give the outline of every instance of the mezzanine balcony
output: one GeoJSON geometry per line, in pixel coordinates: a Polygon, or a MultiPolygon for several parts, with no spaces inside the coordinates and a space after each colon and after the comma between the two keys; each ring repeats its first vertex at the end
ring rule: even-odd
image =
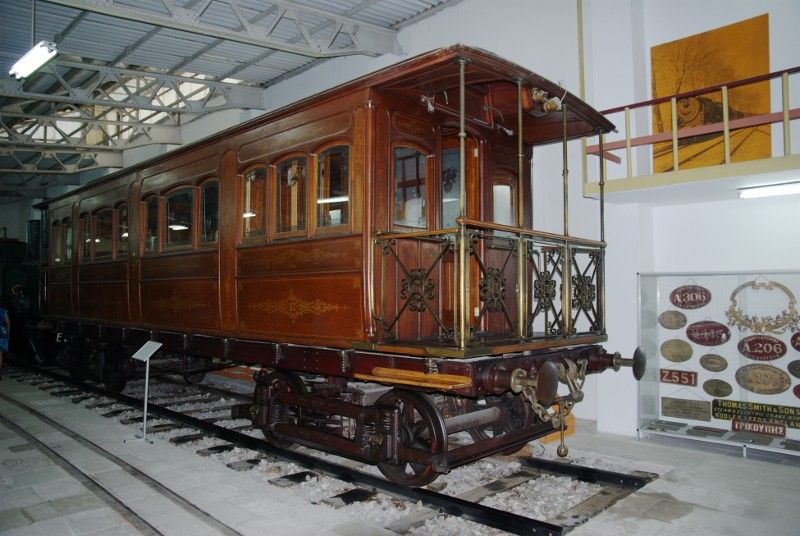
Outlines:
{"type": "MultiPolygon", "coordinates": [[[[712,200],[736,197],[737,188],[797,180],[800,163],[800,150],[792,147],[792,137],[800,138],[800,107],[792,107],[790,100],[796,102],[800,93],[800,66],[759,76],[602,111],[611,121],[620,126],[617,132],[603,137],[602,144],[606,199],[611,202],[642,202],[693,199],[712,200]],[[736,93],[759,85],[772,97],[767,102],[755,103],[743,98],[733,99],[736,93]],[[735,102],[745,104],[737,110],[735,102]]],[[[590,177],[591,166],[584,166],[584,196],[599,198],[599,172],[590,177]]],[[[600,143],[585,146],[585,155],[598,155],[601,151],[600,143]]]]}

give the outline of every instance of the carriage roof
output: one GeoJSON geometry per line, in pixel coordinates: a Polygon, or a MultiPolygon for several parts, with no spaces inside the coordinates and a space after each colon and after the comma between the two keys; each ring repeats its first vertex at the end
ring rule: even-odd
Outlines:
{"type": "MultiPolygon", "coordinates": [[[[150,167],[159,162],[274,121],[308,107],[321,103],[346,92],[369,88],[381,91],[403,93],[416,98],[432,95],[449,95],[456,101],[459,89],[459,59],[465,59],[465,86],[478,94],[490,96],[492,113],[499,117],[508,118],[509,126],[515,128],[518,102],[517,87],[518,80],[527,92],[535,87],[561,99],[567,106],[567,137],[571,139],[613,130],[615,126],[601,114],[576,96],[537,74],[485,50],[458,44],[413,57],[260,116],[164,154],[112,173],[83,187],[39,203],[34,208],[45,208],[54,202],[72,196],[98,184],[150,167]]],[[[523,137],[526,144],[545,144],[563,139],[562,113],[545,113],[534,104],[525,107],[523,115],[523,137]]]]}

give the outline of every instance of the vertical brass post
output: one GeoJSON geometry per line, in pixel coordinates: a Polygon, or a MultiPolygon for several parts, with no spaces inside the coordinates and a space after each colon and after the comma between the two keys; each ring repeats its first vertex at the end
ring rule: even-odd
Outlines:
{"type": "Polygon", "coordinates": [[[673,171],[678,171],[679,169],[678,133],[677,120],[677,102],[675,97],[672,97],[670,105],[671,113],[672,143],[673,167],[673,171]]]}
{"type": "Polygon", "coordinates": [[[722,101],[723,123],[724,160],[726,164],[730,163],[731,159],[730,134],[729,123],[729,98],[727,86],[722,86],[722,101]]]}
{"type": "MultiPolygon", "coordinates": [[[[468,340],[470,306],[469,299],[468,264],[468,238],[466,226],[463,222],[459,224],[458,264],[459,272],[459,302],[459,348],[465,350],[468,340]]],[[[466,168],[465,141],[466,136],[465,127],[465,70],[466,60],[462,58],[459,61],[459,136],[460,194],[459,201],[460,217],[465,218],[467,214],[466,205],[466,168]]]]}
{"type": "Polygon", "coordinates": [[[784,155],[787,156],[791,155],[790,117],[789,108],[789,82],[788,73],[784,72],[782,75],[782,101],[783,123],[783,135],[784,155]]]}
{"type": "Polygon", "coordinates": [[[599,135],[599,148],[600,160],[599,181],[600,203],[600,239],[602,243],[599,254],[597,272],[598,304],[598,314],[601,316],[598,319],[598,327],[602,333],[605,333],[605,274],[605,185],[606,169],[604,156],[604,142],[605,134],[601,132],[599,135]]]}
{"type": "Polygon", "coordinates": [[[563,335],[568,336],[571,332],[571,326],[572,322],[571,313],[571,245],[569,239],[569,205],[568,180],[569,176],[568,159],[567,105],[562,102],[562,147],[563,169],[562,173],[563,181],[563,225],[565,240],[563,254],[562,279],[562,321],[563,335]]]}
{"type": "MultiPolygon", "coordinates": [[[[524,228],[524,180],[525,176],[524,161],[523,114],[522,100],[523,96],[522,80],[518,78],[517,83],[518,100],[517,105],[517,134],[518,168],[517,207],[517,228],[524,228]]],[[[517,320],[518,324],[517,335],[519,339],[524,339],[527,335],[527,281],[525,271],[525,244],[521,232],[517,237],[517,305],[518,309],[517,320]]]]}

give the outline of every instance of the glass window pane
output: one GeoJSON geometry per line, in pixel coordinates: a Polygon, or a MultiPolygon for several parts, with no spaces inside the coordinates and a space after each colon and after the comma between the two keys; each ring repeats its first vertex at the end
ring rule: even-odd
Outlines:
{"type": "Polygon", "coordinates": [[[65,262],[71,262],[72,258],[73,236],[73,232],[71,224],[71,219],[67,218],[63,222],[64,248],[63,247],[64,254],[64,258],[65,262]]]}
{"type": "Polygon", "coordinates": [[[426,156],[412,148],[404,147],[396,147],[394,151],[394,161],[393,170],[395,190],[394,197],[394,223],[398,225],[421,228],[427,227],[426,204],[426,156]]]}
{"type": "Polygon", "coordinates": [[[81,241],[81,261],[89,261],[91,258],[91,247],[92,243],[90,219],[88,215],[80,217],[81,241]]]}
{"type": "Polygon", "coordinates": [[[257,168],[247,172],[244,177],[241,194],[242,198],[241,207],[242,205],[242,238],[265,235],[266,225],[266,195],[267,175],[266,168],[257,168]]]}
{"type": "Polygon", "coordinates": [[[287,232],[305,229],[306,158],[297,157],[284,161],[277,166],[277,210],[278,218],[276,228],[277,232],[287,232]]]}
{"type": "Polygon", "coordinates": [[[53,244],[52,251],[52,263],[60,263],[62,260],[62,249],[63,247],[61,233],[62,231],[60,222],[54,222],[52,226],[51,235],[51,243],[53,244]]]}
{"type": "Polygon", "coordinates": [[[123,204],[119,206],[117,210],[118,216],[117,245],[117,253],[118,257],[127,254],[129,241],[128,222],[128,215],[127,206],[123,204]]]}
{"type": "Polygon", "coordinates": [[[165,247],[185,245],[190,245],[192,241],[193,201],[193,188],[185,188],[171,193],[166,196],[166,212],[167,216],[166,241],[165,247]]]}
{"type": "Polygon", "coordinates": [[[516,177],[509,174],[504,173],[495,175],[493,190],[493,219],[494,223],[512,226],[516,226],[516,177]]]}
{"type": "Polygon", "coordinates": [[[460,213],[459,200],[460,202],[460,172],[459,149],[447,149],[442,152],[442,176],[441,180],[442,194],[442,228],[456,227],[456,220],[460,213]]]}
{"type": "Polygon", "coordinates": [[[94,246],[95,250],[94,259],[104,259],[111,258],[113,247],[113,213],[112,209],[106,209],[99,212],[94,216],[95,222],[94,246]]]}
{"type": "Polygon", "coordinates": [[[156,253],[158,249],[158,201],[156,197],[150,197],[145,203],[145,215],[144,219],[146,226],[144,240],[144,249],[145,253],[156,253]]]}
{"type": "Polygon", "coordinates": [[[320,227],[343,225],[348,223],[349,201],[349,148],[345,146],[338,146],[327,150],[320,154],[319,158],[318,173],[317,224],[320,227]]]}
{"type": "Polygon", "coordinates": [[[201,188],[201,206],[200,210],[201,216],[201,226],[200,243],[210,243],[217,242],[218,238],[218,209],[219,187],[218,181],[206,181],[201,188]]]}

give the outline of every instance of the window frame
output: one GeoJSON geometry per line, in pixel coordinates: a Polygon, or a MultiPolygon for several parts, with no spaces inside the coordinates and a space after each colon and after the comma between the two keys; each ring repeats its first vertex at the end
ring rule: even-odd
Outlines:
{"type": "Polygon", "coordinates": [[[310,166],[310,154],[300,151],[290,152],[286,153],[275,159],[268,167],[269,173],[268,177],[270,186],[267,194],[272,198],[270,204],[272,211],[270,221],[270,240],[277,240],[310,237],[312,220],[308,215],[310,211],[310,202],[309,173],[313,172],[310,166]],[[278,169],[283,163],[297,159],[305,159],[305,172],[304,199],[297,205],[303,208],[303,228],[284,231],[278,230],[279,212],[279,197],[280,191],[278,181],[278,169]]]}
{"type": "Polygon", "coordinates": [[[56,220],[51,223],[50,234],[50,241],[52,245],[50,253],[50,263],[54,265],[61,264],[65,259],[65,255],[63,251],[64,243],[62,237],[63,231],[62,220],[56,220]]]}
{"type": "Polygon", "coordinates": [[[197,188],[194,184],[188,183],[179,183],[181,184],[170,185],[169,189],[165,190],[159,194],[159,241],[161,245],[159,253],[190,250],[195,249],[197,244],[197,188]],[[192,196],[190,205],[191,209],[191,218],[189,232],[189,242],[171,245],[168,243],[169,229],[168,198],[172,195],[182,190],[189,190],[192,196]]]}
{"type": "Polygon", "coordinates": [[[212,248],[217,247],[219,243],[220,225],[220,182],[218,178],[214,176],[209,176],[201,179],[197,182],[196,188],[197,192],[196,199],[197,210],[196,214],[197,238],[197,248],[212,248]],[[216,235],[213,241],[203,241],[204,231],[203,196],[204,190],[210,183],[216,183],[217,189],[216,227],[216,235]]]}
{"type": "Polygon", "coordinates": [[[161,243],[162,239],[161,230],[161,219],[160,215],[162,203],[162,198],[157,192],[150,192],[142,196],[140,202],[140,255],[149,257],[157,255],[161,253],[161,243]],[[151,200],[155,200],[156,212],[156,239],[153,251],[147,249],[147,237],[149,214],[148,205],[151,200]]]}
{"type": "Polygon", "coordinates": [[[114,259],[116,242],[114,230],[115,228],[115,210],[111,207],[104,206],[96,209],[91,213],[91,235],[92,244],[91,261],[108,261],[114,259]],[[111,247],[108,255],[98,258],[97,255],[97,244],[99,239],[98,234],[98,215],[104,212],[110,212],[111,218],[111,247]]]}
{"type": "Polygon", "coordinates": [[[390,146],[390,170],[389,177],[390,191],[389,195],[391,211],[389,217],[392,231],[397,230],[400,232],[406,232],[421,231],[435,229],[436,225],[435,220],[436,212],[433,208],[433,200],[434,198],[431,185],[431,178],[434,171],[433,161],[434,161],[434,152],[417,143],[405,140],[395,140],[390,146]],[[395,150],[399,148],[412,149],[423,155],[425,159],[425,209],[426,223],[424,227],[417,227],[399,224],[395,220],[395,207],[394,207],[396,187],[395,172],[395,150]]]}
{"type": "Polygon", "coordinates": [[[261,244],[265,243],[269,240],[270,230],[270,176],[269,165],[263,162],[255,162],[241,169],[237,174],[237,203],[236,220],[237,244],[245,245],[252,244],[261,244]],[[244,186],[247,175],[257,169],[264,169],[264,196],[262,208],[264,212],[263,228],[263,232],[255,235],[244,236],[244,186]]]}
{"type": "Polygon", "coordinates": [[[493,170],[492,176],[491,187],[492,194],[491,197],[491,221],[497,224],[496,219],[494,199],[494,189],[495,185],[506,185],[510,186],[511,200],[511,221],[508,225],[514,227],[518,227],[517,222],[517,214],[518,192],[517,193],[518,182],[517,173],[509,168],[503,167],[498,167],[493,170]]]}
{"type": "Polygon", "coordinates": [[[63,260],[62,264],[72,264],[74,257],[72,248],[74,244],[74,230],[72,226],[72,217],[66,217],[61,220],[62,224],[63,248],[62,246],[63,256],[63,260]]]}
{"type": "Polygon", "coordinates": [[[79,224],[78,229],[80,237],[80,246],[78,250],[78,263],[82,264],[91,262],[94,248],[93,243],[92,215],[88,212],[84,212],[79,215],[78,220],[79,224]],[[88,231],[88,240],[86,237],[88,231]]]}
{"type": "Polygon", "coordinates": [[[129,255],[131,248],[130,225],[130,210],[129,210],[127,201],[118,202],[114,207],[114,217],[113,230],[114,240],[113,257],[116,261],[129,255]],[[126,217],[126,228],[128,236],[126,237],[126,249],[123,251],[120,250],[120,245],[122,237],[120,233],[121,224],[121,220],[120,216],[122,207],[125,209],[126,217]]]}
{"type": "Polygon", "coordinates": [[[353,145],[347,140],[336,140],[327,142],[310,154],[310,171],[313,176],[313,182],[310,189],[309,201],[310,209],[313,215],[310,220],[310,232],[312,236],[322,236],[336,234],[343,234],[352,232],[354,203],[353,194],[353,145]],[[338,147],[347,147],[347,222],[335,225],[321,226],[319,220],[318,202],[319,198],[319,173],[322,154],[338,147]]]}

